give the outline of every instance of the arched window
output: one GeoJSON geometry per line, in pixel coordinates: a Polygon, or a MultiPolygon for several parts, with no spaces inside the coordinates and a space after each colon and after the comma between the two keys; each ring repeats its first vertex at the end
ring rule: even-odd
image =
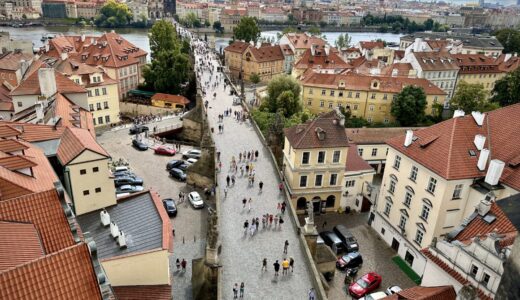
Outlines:
{"type": "Polygon", "coordinates": [[[331,195],[327,197],[326,202],[326,207],[333,207],[335,206],[335,202],[336,198],[334,195],[331,195]]]}
{"type": "Polygon", "coordinates": [[[406,188],[406,191],[407,189],[410,193],[415,194],[414,189],[410,186],[408,185],[404,188],[406,188]]]}
{"type": "Polygon", "coordinates": [[[298,197],[297,204],[297,210],[302,210],[306,209],[307,203],[307,201],[305,197],[300,197],[299,199],[298,197]]]}

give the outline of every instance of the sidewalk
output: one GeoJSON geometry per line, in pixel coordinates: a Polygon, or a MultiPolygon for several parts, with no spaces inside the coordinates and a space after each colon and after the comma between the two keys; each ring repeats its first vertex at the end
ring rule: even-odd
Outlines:
{"type": "MultiPolygon", "coordinates": [[[[243,225],[246,219],[250,222],[253,217],[261,218],[263,214],[269,213],[275,215],[277,211],[277,203],[284,201],[278,189],[278,178],[275,169],[270,160],[268,151],[262,144],[259,137],[248,121],[244,123],[238,123],[232,115],[224,118],[224,133],[218,134],[218,115],[228,108],[238,110],[239,106],[232,106],[232,97],[228,95],[229,86],[225,93],[220,85],[215,91],[218,96],[213,100],[213,90],[209,90],[208,95],[204,100],[208,101],[208,118],[210,126],[215,128],[213,136],[217,151],[220,151],[223,167],[218,179],[222,202],[219,210],[220,236],[222,244],[222,251],[220,257],[220,262],[223,267],[220,279],[222,299],[233,299],[232,289],[234,284],[244,282],[245,286],[245,292],[244,299],[307,299],[307,292],[312,285],[310,268],[306,265],[306,260],[297,235],[297,230],[287,212],[281,229],[263,229],[261,224],[258,232],[252,237],[244,235],[243,225]],[[241,177],[238,170],[236,185],[229,188],[227,198],[224,198],[223,188],[226,184],[226,178],[232,156],[238,160],[238,153],[245,150],[260,150],[259,161],[253,162],[256,172],[254,187],[248,187],[247,177],[241,177]],[[274,277],[273,263],[277,260],[281,263],[284,257],[293,257],[295,264],[294,273],[283,276],[274,277]],[[247,208],[243,209],[241,200],[245,197],[252,198],[252,209],[249,213],[247,208]],[[263,257],[267,258],[267,271],[261,272],[261,265],[263,257]],[[285,239],[289,241],[288,255],[284,255],[283,251],[285,239]],[[258,181],[264,182],[263,192],[259,194],[258,181]]],[[[209,78],[209,72],[204,72],[202,83],[209,78]]]]}

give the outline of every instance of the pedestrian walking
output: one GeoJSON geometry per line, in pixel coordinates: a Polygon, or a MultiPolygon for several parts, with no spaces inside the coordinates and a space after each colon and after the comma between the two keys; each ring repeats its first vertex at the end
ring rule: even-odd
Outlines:
{"type": "Polygon", "coordinates": [[[235,181],[236,179],[234,174],[233,173],[231,177],[232,185],[233,187],[235,185],[235,181]]]}
{"type": "Polygon", "coordinates": [[[263,184],[263,183],[261,180],[259,183],[259,188],[260,192],[262,192],[263,184]]]}
{"type": "Polygon", "coordinates": [[[240,298],[243,298],[244,294],[245,285],[244,282],[241,282],[240,289],[240,298]]]}
{"type": "Polygon", "coordinates": [[[177,271],[179,271],[181,264],[179,259],[177,257],[176,261],[176,265],[177,271]]]}
{"type": "Polygon", "coordinates": [[[286,202],[282,203],[281,208],[281,213],[284,214],[286,209],[286,204],[284,203],[286,202]]]}
{"type": "Polygon", "coordinates": [[[249,223],[247,219],[244,223],[244,228],[246,232],[249,227],[249,223]]]}
{"type": "Polygon", "coordinates": [[[243,208],[245,208],[247,201],[246,197],[245,199],[244,197],[242,201],[243,205],[243,208]]]}
{"type": "Polygon", "coordinates": [[[281,227],[284,222],[283,218],[282,217],[281,215],[279,218],[279,227],[281,230],[281,227]]]}
{"type": "Polygon", "coordinates": [[[252,200],[253,199],[249,198],[248,205],[248,210],[250,213],[251,210],[252,200]]]}
{"type": "Polygon", "coordinates": [[[288,275],[289,263],[290,262],[286,259],[284,259],[282,263],[282,275],[288,275]]]}
{"type": "Polygon", "coordinates": [[[279,273],[280,265],[277,259],[274,264],[273,263],[275,274],[275,276],[279,276],[279,273]]]}
{"type": "Polygon", "coordinates": [[[294,261],[293,257],[290,257],[289,261],[290,269],[291,267],[291,272],[293,272],[294,268],[294,261]]]}
{"type": "Polygon", "coordinates": [[[264,271],[267,271],[267,260],[265,257],[262,262],[262,269],[260,270],[264,271]]]}
{"type": "Polygon", "coordinates": [[[316,297],[314,288],[310,288],[309,293],[308,291],[309,300],[315,300],[315,296],[316,297]]]}
{"type": "Polygon", "coordinates": [[[186,269],[187,263],[185,259],[182,259],[181,265],[183,273],[184,272],[186,272],[186,269]]]}
{"type": "Polygon", "coordinates": [[[224,198],[227,198],[228,189],[226,186],[224,189],[224,198]]]}
{"type": "Polygon", "coordinates": [[[284,248],[283,253],[287,254],[288,250],[289,243],[287,239],[284,244],[284,248]]]}
{"type": "Polygon", "coordinates": [[[276,216],[274,217],[275,229],[278,225],[278,216],[276,216]]]}
{"type": "Polygon", "coordinates": [[[281,210],[281,203],[278,203],[277,206],[277,210],[281,210]]]}
{"type": "Polygon", "coordinates": [[[228,188],[229,186],[230,181],[230,177],[228,174],[226,178],[227,186],[228,188]]]}
{"type": "Polygon", "coordinates": [[[255,156],[255,162],[258,158],[259,152],[257,151],[259,150],[255,150],[255,154],[254,152],[255,156]]]}
{"type": "Polygon", "coordinates": [[[233,286],[233,289],[234,299],[237,299],[238,297],[238,283],[234,283],[236,284],[233,286]]]}

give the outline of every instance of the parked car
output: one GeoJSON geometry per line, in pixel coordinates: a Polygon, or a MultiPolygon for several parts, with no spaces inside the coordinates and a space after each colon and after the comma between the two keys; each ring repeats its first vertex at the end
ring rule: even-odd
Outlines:
{"type": "Polygon", "coordinates": [[[335,254],[338,254],[345,251],[347,249],[346,248],[344,244],[339,238],[336,234],[330,231],[324,231],[319,234],[322,238],[323,239],[325,244],[330,247],[335,254]]]}
{"type": "Polygon", "coordinates": [[[176,154],[176,150],[170,147],[164,146],[160,146],[154,149],[154,153],[160,155],[165,155],[172,156],[176,154]]]}
{"type": "Polygon", "coordinates": [[[131,133],[129,134],[136,134],[144,132],[149,131],[149,128],[147,126],[141,125],[134,125],[134,126],[130,128],[129,132],[131,133]]]}
{"type": "Polygon", "coordinates": [[[143,191],[144,188],[142,186],[138,185],[122,185],[124,186],[117,187],[116,190],[116,195],[120,194],[129,193],[133,193],[143,191]]]}
{"type": "Polygon", "coordinates": [[[201,150],[196,149],[193,149],[183,152],[182,158],[185,159],[192,158],[199,159],[201,156],[201,150]]]}
{"type": "Polygon", "coordinates": [[[181,170],[176,168],[173,168],[169,170],[169,172],[170,176],[181,181],[185,181],[186,179],[186,174],[185,172],[181,170]]]}
{"type": "Polygon", "coordinates": [[[118,166],[114,168],[114,172],[116,172],[129,171],[129,170],[128,166],[118,166]]]}
{"type": "Polygon", "coordinates": [[[168,198],[167,199],[163,199],[163,205],[165,209],[169,216],[175,217],[177,214],[177,208],[174,199],[168,198]]]}
{"type": "Polygon", "coordinates": [[[348,252],[358,252],[359,248],[359,246],[356,239],[350,231],[343,225],[337,225],[333,227],[333,232],[339,237],[341,241],[345,244],[347,253],[348,252]]]}
{"type": "Polygon", "coordinates": [[[389,295],[395,294],[403,290],[398,286],[391,286],[386,289],[386,294],[389,295]]]}
{"type": "Polygon", "coordinates": [[[388,295],[383,292],[376,292],[365,296],[365,297],[359,299],[362,300],[377,300],[382,299],[387,297],[388,295]]]}
{"type": "Polygon", "coordinates": [[[181,170],[186,171],[187,169],[190,165],[183,161],[182,164],[178,165],[177,168],[181,170]]]}
{"type": "Polygon", "coordinates": [[[114,172],[113,175],[115,177],[121,177],[130,176],[134,177],[137,176],[133,173],[129,171],[117,171],[119,172],[114,172]]]}
{"type": "Polygon", "coordinates": [[[187,166],[195,164],[198,160],[194,158],[190,158],[186,160],[186,164],[189,165],[187,166]]]}
{"type": "Polygon", "coordinates": [[[117,177],[114,179],[114,183],[116,187],[126,185],[143,185],[143,179],[138,177],[126,176],[122,176],[124,177],[117,177]]]}
{"type": "Polygon", "coordinates": [[[380,275],[375,272],[369,272],[361,277],[355,282],[349,285],[349,294],[355,298],[359,298],[362,297],[376,289],[380,286],[382,279],[380,275]]]}
{"type": "Polygon", "coordinates": [[[341,270],[345,270],[347,268],[352,268],[361,266],[363,264],[363,260],[361,254],[358,252],[350,252],[338,258],[336,263],[336,267],[341,270]]]}
{"type": "Polygon", "coordinates": [[[189,201],[191,205],[195,208],[202,208],[204,207],[204,203],[198,192],[190,192],[188,196],[189,201]]]}
{"type": "Polygon", "coordinates": [[[166,165],[166,169],[169,170],[173,168],[176,168],[182,164],[184,164],[184,161],[182,160],[173,160],[169,161],[166,165]]]}
{"type": "Polygon", "coordinates": [[[148,145],[141,141],[134,139],[132,141],[132,145],[137,149],[141,151],[146,151],[148,149],[148,145]]]}

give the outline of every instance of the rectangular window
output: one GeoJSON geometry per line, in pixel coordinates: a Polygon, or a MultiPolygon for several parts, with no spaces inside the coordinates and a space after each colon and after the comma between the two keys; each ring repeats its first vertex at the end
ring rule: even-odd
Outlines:
{"type": "Polygon", "coordinates": [[[384,93],[383,100],[387,100],[388,96],[389,95],[385,94],[384,93]]]}
{"type": "Polygon", "coordinates": [[[470,275],[475,278],[478,272],[479,268],[477,266],[473,265],[471,266],[470,275]]]}
{"type": "Polygon", "coordinates": [[[309,94],[313,94],[313,89],[311,88],[309,88],[309,94]]]}
{"type": "Polygon", "coordinates": [[[394,180],[390,180],[389,188],[388,192],[391,192],[389,193],[394,194],[395,190],[396,182],[394,180]]]}
{"type": "Polygon", "coordinates": [[[405,196],[404,205],[408,207],[410,207],[411,202],[412,198],[412,194],[410,192],[406,192],[405,196]]]}
{"type": "Polygon", "coordinates": [[[310,99],[308,99],[307,104],[309,106],[313,105],[312,104],[312,100],[310,99]]]}
{"type": "Polygon", "coordinates": [[[413,180],[411,181],[415,182],[417,178],[418,168],[416,166],[412,166],[411,172],[410,175],[410,180],[413,180]]]}
{"type": "Polygon", "coordinates": [[[333,157],[333,163],[338,163],[340,161],[341,151],[337,150],[335,152],[334,150],[333,157]]]}
{"type": "Polygon", "coordinates": [[[95,188],[95,192],[98,193],[102,192],[101,191],[101,189],[102,188],[99,187],[95,188]]]}
{"type": "Polygon", "coordinates": [[[106,116],[105,117],[105,123],[109,124],[110,122],[110,116],[108,115],[106,116]]]}
{"type": "Polygon", "coordinates": [[[401,158],[399,155],[396,155],[394,162],[394,163],[393,167],[397,170],[399,170],[400,166],[401,158]]]}
{"type": "Polygon", "coordinates": [[[318,173],[315,177],[315,186],[322,186],[322,183],[323,175],[319,174],[318,173]]]}
{"type": "Polygon", "coordinates": [[[93,170],[93,172],[99,172],[99,168],[98,167],[94,167],[93,170]]]}
{"type": "Polygon", "coordinates": [[[99,90],[100,89],[95,89],[95,96],[99,96],[100,95],[99,90]]]}
{"type": "Polygon", "coordinates": [[[310,158],[310,152],[303,152],[302,157],[302,162],[300,163],[305,164],[309,164],[310,158]]]}
{"type": "Polygon", "coordinates": [[[333,108],[333,103],[331,102],[328,103],[328,108],[333,108]]]}
{"type": "Polygon", "coordinates": [[[376,93],[372,93],[371,95],[371,99],[375,99],[376,97],[376,93]]]}
{"type": "Polygon", "coordinates": [[[487,287],[489,283],[490,279],[490,275],[486,273],[485,272],[482,279],[482,283],[487,287]]]}
{"type": "Polygon", "coordinates": [[[343,97],[343,91],[339,91],[338,93],[338,97],[343,97]]]}
{"type": "Polygon", "coordinates": [[[81,169],[80,171],[80,175],[85,175],[86,173],[86,169],[81,169]]]}
{"type": "Polygon", "coordinates": [[[352,93],[350,90],[348,93],[348,98],[352,98],[352,93]]]}
{"type": "Polygon", "coordinates": [[[335,95],[335,91],[333,90],[330,91],[330,96],[334,96],[335,95]]]}
{"type": "Polygon", "coordinates": [[[360,93],[358,92],[356,92],[355,98],[360,98],[360,93]]]}
{"type": "Polygon", "coordinates": [[[373,148],[372,151],[371,155],[374,157],[375,156],[377,156],[377,148],[373,148]]]}
{"type": "Polygon", "coordinates": [[[108,103],[108,101],[104,101],[103,103],[104,105],[104,109],[108,109],[109,108],[108,103]]]}
{"type": "Polygon", "coordinates": [[[302,175],[301,177],[300,175],[300,187],[306,187],[307,185],[307,177],[306,175],[302,175]]]}
{"type": "Polygon", "coordinates": [[[428,184],[427,191],[433,194],[435,192],[437,180],[434,178],[432,177],[431,176],[428,184]]]}
{"type": "Polygon", "coordinates": [[[358,152],[359,156],[361,156],[362,158],[363,154],[363,150],[365,149],[362,149],[358,148],[358,152]]]}
{"type": "Polygon", "coordinates": [[[94,105],[93,104],[89,104],[89,109],[90,111],[94,111],[94,105]]]}
{"type": "Polygon", "coordinates": [[[92,91],[90,90],[88,90],[88,97],[92,97],[92,91]]]}
{"type": "Polygon", "coordinates": [[[98,117],[98,124],[103,124],[103,117],[98,117]]]}
{"type": "Polygon", "coordinates": [[[322,101],[324,100],[320,101],[320,107],[324,107],[324,101],[322,101]]]}
{"type": "Polygon", "coordinates": [[[321,93],[321,95],[326,95],[326,91],[324,88],[321,93]]]}
{"type": "Polygon", "coordinates": [[[101,103],[96,103],[96,106],[97,110],[101,110],[102,108],[101,107],[101,103]]]}
{"type": "Polygon", "coordinates": [[[461,197],[463,186],[463,184],[457,184],[455,187],[453,194],[452,199],[460,199],[461,197]]]}
{"type": "Polygon", "coordinates": [[[355,180],[348,180],[350,181],[346,181],[345,187],[353,187],[355,184],[355,180]]]}
{"type": "Polygon", "coordinates": [[[384,210],[384,214],[387,216],[389,216],[392,204],[390,202],[386,202],[384,210]]]}
{"type": "Polygon", "coordinates": [[[336,186],[337,184],[337,174],[331,174],[330,177],[329,185],[332,186],[336,186]]]}
{"type": "Polygon", "coordinates": [[[414,241],[420,245],[421,245],[424,235],[424,233],[419,229],[417,229],[416,235],[414,241]]]}
{"type": "Polygon", "coordinates": [[[422,208],[421,215],[420,217],[424,220],[427,221],[428,217],[429,217],[430,209],[431,209],[428,205],[424,204],[422,208]]]}
{"type": "Polygon", "coordinates": [[[84,197],[85,196],[89,195],[89,190],[84,190],[83,193],[84,197]]]}
{"type": "Polygon", "coordinates": [[[399,223],[399,228],[400,228],[404,230],[406,225],[407,220],[406,216],[402,215],[401,215],[399,223]]]}
{"type": "Polygon", "coordinates": [[[318,154],[317,163],[321,163],[320,164],[325,162],[325,156],[326,152],[324,151],[319,151],[318,154]]]}
{"type": "Polygon", "coordinates": [[[353,107],[354,110],[358,110],[358,106],[356,103],[353,107]]]}

